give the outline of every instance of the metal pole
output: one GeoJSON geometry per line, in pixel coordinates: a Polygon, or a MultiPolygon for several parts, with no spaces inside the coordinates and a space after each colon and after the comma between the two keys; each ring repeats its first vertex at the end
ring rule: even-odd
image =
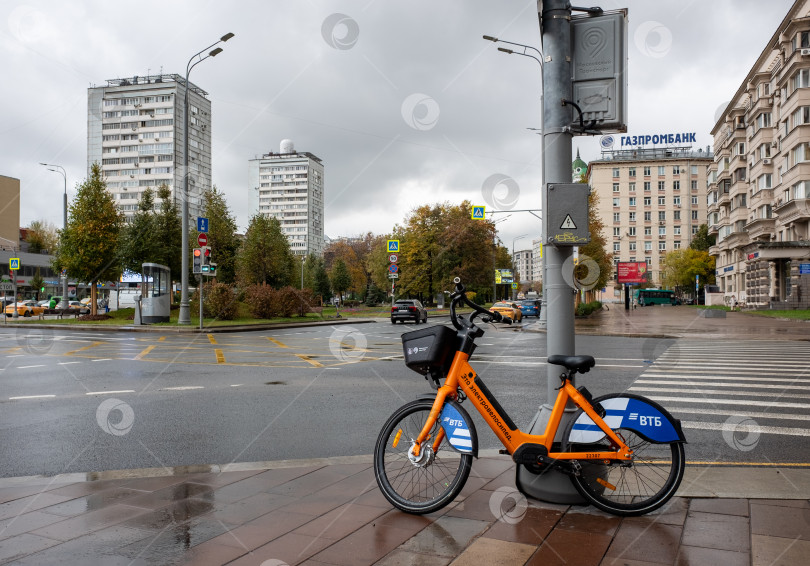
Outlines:
{"type": "MultiPolygon", "coordinates": [[[[571,107],[562,105],[562,101],[572,98],[570,27],[571,10],[567,0],[546,0],[542,3],[541,26],[543,61],[543,100],[550,103],[543,105],[543,173],[542,210],[547,211],[548,194],[547,187],[549,183],[570,183],[572,158],[571,107]]],[[[575,355],[574,306],[574,293],[563,277],[562,268],[573,252],[571,248],[545,245],[543,258],[545,275],[543,288],[547,303],[547,354],[575,355]]],[[[582,497],[576,492],[567,475],[552,470],[536,476],[521,466],[518,473],[523,490],[533,497],[551,502],[567,504],[583,502],[582,497]]],[[[557,392],[561,367],[548,364],[547,369],[547,388],[546,401],[540,408],[531,426],[531,433],[536,434],[545,430],[557,392]]],[[[558,430],[562,433],[574,410],[569,405],[558,430]]],[[[548,222],[543,222],[543,242],[548,243],[548,222]]]]}
{"type": "MultiPolygon", "coordinates": [[[[49,168],[48,170],[60,173],[63,177],[64,183],[63,206],[63,227],[66,231],[68,224],[68,202],[67,195],[66,172],[62,166],[52,164],[40,163],[40,164],[49,168]]],[[[67,272],[65,272],[65,276],[63,280],[62,289],[63,287],[62,294],[61,309],[67,309],[68,305],[68,285],[67,272]]]]}
{"type": "Polygon", "coordinates": [[[13,282],[13,300],[12,319],[18,319],[19,315],[17,305],[17,290],[18,292],[17,283],[17,270],[10,270],[13,282]]]}
{"type": "Polygon", "coordinates": [[[203,276],[201,273],[199,276],[199,329],[202,330],[203,328],[203,276]]]}
{"type": "MultiPolygon", "coordinates": [[[[213,50],[192,64],[192,61],[206,51],[220,43],[227,41],[234,36],[233,32],[220,37],[220,40],[200,51],[190,58],[187,65],[184,88],[184,140],[183,195],[181,209],[182,221],[181,247],[181,299],[178,317],[178,324],[184,325],[191,324],[189,304],[188,279],[189,255],[188,256],[189,214],[188,200],[189,196],[188,183],[189,173],[188,168],[189,138],[188,134],[189,114],[188,108],[189,104],[189,75],[192,68],[206,59],[217,55],[223,49],[219,48],[213,50]]],[[[200,289],[202,289],[202,275],[200,281],[200,289]]],[[[202,314],[199,322],[202,326],[202,314]]],[[[200,296],[202,305],[202,290],[200,296]]]]}

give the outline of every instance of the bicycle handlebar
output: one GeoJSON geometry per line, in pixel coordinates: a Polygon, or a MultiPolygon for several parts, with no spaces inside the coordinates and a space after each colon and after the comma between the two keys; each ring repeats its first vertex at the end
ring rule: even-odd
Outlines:
{"type": "Polygon", "coordinates": [[[455,291],[451,296],[451,302],[450,306],[451,316],[451,322],[458,330],[462,330],[463,324],[456,313],[456,305],[464,303],[475,311],[470,317],[470,325],[473,326],[472,320],[478,313],[486,317],[485,322],[491,321],[512,324],[512,319],[497,312],[488,310],[481,306],[474,303],[467,298],[465,288],[461,282],[460,278],[456,277],[454,280],[455,286],[455,291]]]}

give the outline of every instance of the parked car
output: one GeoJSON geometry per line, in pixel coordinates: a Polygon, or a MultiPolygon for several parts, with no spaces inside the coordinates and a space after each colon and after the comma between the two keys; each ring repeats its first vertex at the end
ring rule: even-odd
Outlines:
{"type": "Polygon", "coordinates": [[[509,318],[516,322],[520,322],[522,319],[522,312],[520,307],[517,303],[511,302],[497,302],[489,309],[509,318]]]}
{"type": "MultiPolygon", "coordinates": [[[[45,309],[37,304],[35,301],[30,300],[16,303],[16,307],[19,316],[27,317],[43,315],[45,309]]],[[[12,317],[15,307],[15,305],[9,304],[4,310],[6,317],[12,317]]]]}
{"type": "Polygon", "coordinates": [[[69,301],[68,306],[69,309],[78,309],[80,314],[89,314],[91,311],[89,307],[79,301],[69,301]]]}
{"type": "Polygon", "coordinates": [[[427,323],[427,311],[418,300],[397,300],[391,308],[391,321],[393,325],[398,321],[404,322],[407,320],[413,320],[415,324],[423,323],[427,323]]]}
{"type": "Polygon", "coordinates": [[[541,308],[541,301],[537,299],[527,299],[519,302],[520,309],[523,316],[533,316],[539,319],[541,308]]]}

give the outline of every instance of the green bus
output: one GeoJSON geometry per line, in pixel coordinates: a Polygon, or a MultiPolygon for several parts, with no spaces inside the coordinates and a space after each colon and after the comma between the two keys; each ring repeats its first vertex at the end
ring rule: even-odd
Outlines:
{"type": "Polygon", "coordinates": [[[651,289],[638,289],[634,291],[633,297],[636,305],[641,306],[645,306],[659,304],[676,305],[681,302],[675,297],[673,290],[651,289]]]}

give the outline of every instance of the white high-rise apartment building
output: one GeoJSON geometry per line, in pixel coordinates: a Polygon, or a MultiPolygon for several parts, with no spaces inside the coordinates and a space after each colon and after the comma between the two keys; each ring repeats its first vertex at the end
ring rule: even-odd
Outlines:
{"type": "Polygon", "coordinates": [[[517,272],[520,283],[529,283],[534,280],[532,278],[533,256],[533,252],[531,248],[520,250],[514,252],[512,257],[513,265],[517,272]]]}
{"type": "Polygon", "coordinates": [[[269,153],[249,161],[249,208],[252,214],[259,213],[277,218],[280,222],[282,231],[288,238],[292,252],[296,255],[322,255],[324,248],[324,168],[321,160],[312,153],[295,151],[293,141],[284,139],[281,143],[279,153],[269,153]]]}
{"type": "MultiPolygon", "coordinates": [[[[168,185],[179,209],[182,203],[184,178],[184,111],[185,79],[175,73],[106,80],[108,85],[88,88],[88,173],[93,162],[99,162],[109,190],[113,195],[120,210],[129,218],[135,213],[140,195],[149,186],[155,191],[160,184],[168,185]]],[[[204,190],[211,188],[211,104],[206,92],[189,82],[189,213],[192,218],[200,215],[204,190]]]]}

